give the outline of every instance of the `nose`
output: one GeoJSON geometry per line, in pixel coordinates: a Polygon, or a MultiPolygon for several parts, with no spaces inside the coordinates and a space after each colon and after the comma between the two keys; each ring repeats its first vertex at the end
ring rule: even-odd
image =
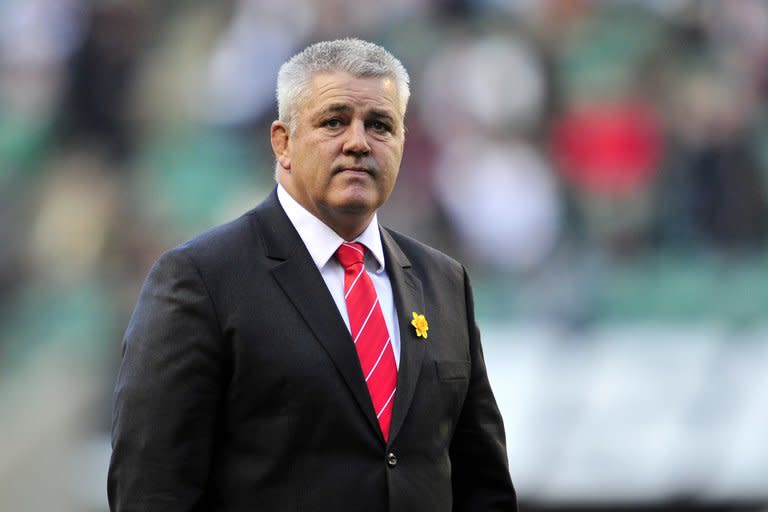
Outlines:
{"type": "Polygon", "coordinates": [[[348,127],[345,141],[343,147],[343,154],[348,155],[358,156],[367,155],[370,151],[370,147],[367,140],[367,135],[364,122],[361,120],[354,120],[348,127]]]}

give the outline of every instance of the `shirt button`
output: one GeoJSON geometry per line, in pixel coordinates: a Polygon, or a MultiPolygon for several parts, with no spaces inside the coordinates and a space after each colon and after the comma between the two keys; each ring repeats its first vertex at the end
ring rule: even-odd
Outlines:
{"type": "Polygon", "coordinates": [[[397,465],[398,461],[397,457],[396,456],[393,452],[391,452],[387,454],[386,460],[387,464],[391,467],[395,467],[397,465]]]}

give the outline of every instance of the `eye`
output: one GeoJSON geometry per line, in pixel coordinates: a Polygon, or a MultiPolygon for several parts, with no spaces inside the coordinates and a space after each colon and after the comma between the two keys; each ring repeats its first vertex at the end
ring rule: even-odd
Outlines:
{"type": "Polygon", "coordinates": [[[377,132],[383,133],[392,131],[390,125],[382,121],[375,120],[377,121],[371,121],[370,125],[373,130],[377,132]]]}
{"type": "Polygon", "coordinates": [[[341,120],[337,118],[331,118],[323,122],[324,126],[332,129],[339,128],[342,124],[341,120]]]}

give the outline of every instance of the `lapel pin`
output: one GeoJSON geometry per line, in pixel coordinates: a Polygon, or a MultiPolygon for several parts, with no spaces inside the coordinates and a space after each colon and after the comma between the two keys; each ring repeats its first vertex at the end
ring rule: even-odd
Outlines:
{"type": "Polygon", "coordinates": [[[421,337],[426,340],[428,336],[427,332],[429,328],[428,322],[424,315],[413,312],[413,318],[411,324],[415,329],[417,337],[421,337]]]}

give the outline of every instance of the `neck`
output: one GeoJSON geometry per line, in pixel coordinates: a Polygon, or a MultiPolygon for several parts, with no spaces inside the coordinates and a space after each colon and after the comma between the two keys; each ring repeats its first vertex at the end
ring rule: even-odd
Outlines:
{"type": "Polygon", "coordinates": [[[302,200],[301,195],[296,193],[291,183],[286,180],[280,179],[279,183],[291,198],[307,211],[333,230],[336,233],[346,241],[352,241],[362,234],[371,222],[374,216],[375,212],[368,209],[346,208],[333,208],[326,205],[314,204],[307,200],[302,200]]]}
{"type": "Polygon", "coordinates": [[[348,214],[318,217],[327,225],[342,238],[347,241],[353,241],[363,233],[370,223],[373,217],[373,212],[359,217],[348,214]]]}

